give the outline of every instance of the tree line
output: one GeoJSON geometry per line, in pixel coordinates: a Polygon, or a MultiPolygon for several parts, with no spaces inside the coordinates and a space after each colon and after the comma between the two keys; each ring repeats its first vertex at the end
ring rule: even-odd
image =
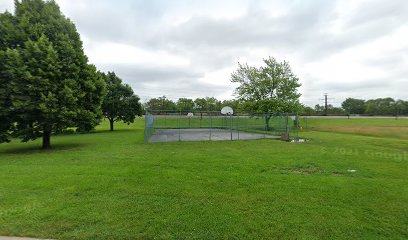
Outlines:
{"type": "Polygon", "coordinates": [[[323,106],[318,104],[313,108],[305,106],[302,110],[302,114],[314,115],[312,114],[323,115],[347,115],[353,114],[357,115],[380,116],[391,116],[408,115],[408,101],[400,100],[396,100],[392,98],[381,98],[365,100],[363,99],[348,98],[342,102],[341,107],[335,107],[329,104],[326,110],[325,106],[323,106]]]}
{"type": "MultiPolygon", "coordinates": [[[[408,101],[399,100],[395,100],[392,98],[382,98],[367,100],[351,98],[347,98],[341,105],[340,107],[336,107],[330,104],[327,107],[327,111],[324,105],[317,104],[314,108],[305,105],[301,105],[296,109],[300,114],[311,115],[345,115],[349,114],[364,115],[386,115],[390,116],[399,115],[408,115],[408,101]]],[[[180,98],[174,101],[164,96],[156,98],[152,98],[143,105],[143,108],[148,111],[155,111],[164,110],[188,112],[189,111],[220,111],[225,106],[231,107],[237,112],[245,112],[249,110],[257,113],[256,109],[249,108],[245,105],[257,104],[256,100],[251,104],[238,99],[226,100],[219,100],[213,97],[206,97],[193,99],[189,98],[180,98]]]]}
{"type": "Polygon", "coordinates": [[[228,106],[233,107],[234,111],[240,105],[238,100],[225,100],[221,101],[213,97],[208,97],[192,99],[188,98],[180,98],[176,101],[169,99],[165,96],[156,98],[152,98],[143,105],[144,109],[147,111],[159,111],[164,110],[188,112],[195,111],[220,111],[224,106],[228,106]]]}
{"type": "Polygon", "coordinates": [[[14,14],[7,12],[0,14],[0,143],[9,142],[11,138],[19,138],[24,142],[42,137],[43,141],[42,148],[50,148],[51,134],[60,133],[67,129],[75,128],[79,132],[89,132],[105,117],[110,121],[112,131],[114,121],[122,120],[126,122],[132,122],[136,115],[141,113],[141,104],[130,86],[122,84],[122,80],[112,72],[104,73],[97,70],[95,66],[89,63],[84,51],[82,42],[74,24],[60,12],[59,6],[53,1],[33,0],[16,1],[14,14]]]}

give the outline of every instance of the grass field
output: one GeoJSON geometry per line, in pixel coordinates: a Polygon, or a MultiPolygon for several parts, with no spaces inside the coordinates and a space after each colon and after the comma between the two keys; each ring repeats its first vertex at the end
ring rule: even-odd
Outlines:
{"type": "Polygon", "coordinates": [[[408,165],[407,120],[346,120],[317,119],[308,121],[308,127],[311,131],[302,132],[302,136],[310,140],[306,143],[291,143],[265,139],[261,140],[210,142],[182,142],[143,144],[144,121],[139,120],[133,125],[116,124],[117,131],[109,133],[107,123],[102,124],[93,134],[56,136],[52,138],[53,149],[49,151],[39,150],[40,140],[24,144],[16,142],[0,145],[0,235],[28,236],[61,239],[223,239],[228,238],[261,239],[408,239],[408,165]],[[345,126],[355,129],[364,129],[350,131],[345,126]]]}
{"type": "Polygon", "coordinates": [[[335,132],[356,134],[368,136],[386,137],[391,138],[408,139],[408,118],[401,118],[397,120],[394,118],[353,118],[349,119],[345,118],[330,119],[318,118],[309,118],[303,121],[303,125],[311,130],[320,131],[335,132]]]}

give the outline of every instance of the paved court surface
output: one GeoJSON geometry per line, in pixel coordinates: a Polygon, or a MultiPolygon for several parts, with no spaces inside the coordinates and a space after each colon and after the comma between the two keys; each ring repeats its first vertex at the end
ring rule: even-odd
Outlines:
{"type": "Polygon", "coordinates": [[[211,129],[203,128],[201,129],[161,129],[155,130],[154,135],[150,137],[149,142],[163,142],[186,141],[214,141],[237,140],[242,140],[261,139],[265,138],[274,139],[278,139],[281,137],[265,134],[238,131],[234,130],[232,131],[224,129],[211,129]]]}

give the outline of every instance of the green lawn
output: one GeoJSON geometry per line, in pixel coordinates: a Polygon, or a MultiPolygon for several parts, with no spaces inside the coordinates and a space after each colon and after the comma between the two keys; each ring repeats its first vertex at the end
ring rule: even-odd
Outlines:
{"type": "MultiPolygon", "coordinates": [[[[408,144],[406,139],[397,134],[393,137],[389,132],[377,133],[368,137],[366,132],[349,132],[334,128],[328,129],[323,126],[342,126],[346,123],[323,122],[309,123],[310,131],[302,132],[302,136],[311,140],[306,143],[291,143],[268,139],[244,141],[202,142],[143,143],[144,122],[140,119],[133,125],[116,124],[117,131],[110,133],[106,122],[93,134],[56,136],[52,138],[53,150],[47,151],[39,150],[41,140],[24,144],[16,142],[0,145],[0,235],[28,236],[63,239],[220,239],[228,238],[271,239],[408,239],[408,144]],[[358,170],[354,174],[346,170],[358,170]]],[[[376,123],[376,127],[393,125],[393,119],[376,123]]],[[[350,127],[360,127],[359,123],[352,124],[348,123],[350,127]]],[[[403,124],[395,127],[404,129],[408,126],[403,124]]]]}
{"type": "Polygon", "coordinates": [[[345,118],[310,118],[306,119],[302,119],[302,126],[310,130],[331,132],[348,133],[368,136],[372,136],[392,138],[396,138],[408,140],[408,118],[400,118],[397,120],[394,118],[353,118],[349,119],[345,118]]]}

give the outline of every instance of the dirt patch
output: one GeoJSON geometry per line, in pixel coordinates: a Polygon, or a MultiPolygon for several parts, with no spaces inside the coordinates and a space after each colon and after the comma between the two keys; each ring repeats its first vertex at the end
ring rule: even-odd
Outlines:
{"type": "Polygon", "coordinates": [[[300,174],[305,175],[315,174],[325,172],[320,167],[313,165],[307,165],[303,166],[296,166],[289,168],[283,168],[282,171],[288,173],[300,174]]]}

